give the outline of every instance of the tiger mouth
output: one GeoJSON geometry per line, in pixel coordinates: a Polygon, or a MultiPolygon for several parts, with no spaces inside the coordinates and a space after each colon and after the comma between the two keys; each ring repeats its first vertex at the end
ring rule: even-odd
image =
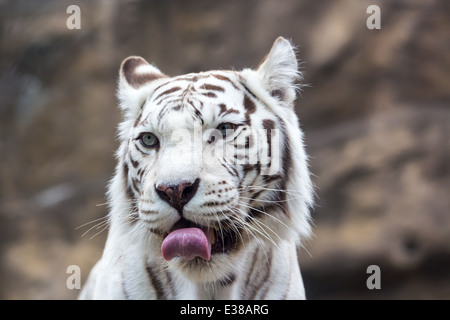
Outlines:
{"type": "Polygon", "coordinates": [[[192,260],[198,257],[208,261],[212,255],[228,253],[234,246],[237,242],[237,231],[223,226],[214,226],[206,227],[195,223],[182,217],[171,229],[170,232],[165,234],[161,248],[164,259],[169,260],[178,257],[187,260],[192,260]]]}

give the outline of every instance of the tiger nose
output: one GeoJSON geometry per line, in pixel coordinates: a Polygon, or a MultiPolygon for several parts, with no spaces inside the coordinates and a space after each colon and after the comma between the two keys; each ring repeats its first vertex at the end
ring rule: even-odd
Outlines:
{"type": "Polygon", "coordinates": [[[194,183],[189,182],[185,182],[178,185],[172,186],[168,186],[163,184],[155,185],[156,192],[162,200],[168,203],[177,210],[181,214],[183,208],[195,195],[197,191],[199,185],[200,179],[196,179],[194,183]]]}

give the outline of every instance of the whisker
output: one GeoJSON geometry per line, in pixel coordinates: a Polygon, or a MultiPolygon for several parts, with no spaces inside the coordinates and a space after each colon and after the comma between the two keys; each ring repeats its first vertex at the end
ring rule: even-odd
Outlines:
{"type": "MultiPolygon", "coordinates": [[[[232,228],[239,237],[240,238],[242,243],[244,246],[245,248],[245,242],[239,229],[235,222],[222,211],[224,210],[220,210],[221,213],[225,218],[224,224],[225,222],[229,228],[232,228]]],[[[234,213],[231,209],[230,207],[226,206],[227,210],[234,213]]]]}
{"type": "MultiPolygon", "coordinates": [[[[279,249],[278,245],[275,242],[267,233],[267,231],[263,229],[264,233],[251,225],[251,224],[246,223],[245,226],[246,228],[250,228],[261,235],[273,244],[273,245],[279,249]]],[[[254,218],[248,215],[246,216],[250,218],[254,221],[260,226],[261,226],[254,218]]],[[[244,213],[246,212],[239,208],[234,208],[244,213]]]]}
{"type": "Polygon", "coordinates": [[[311,258],[313,257],[309,250],[304,246],[302,242],[300,242],[299,246],[306,251],[311,258]]]}
{"type": "Polygon", "coordinates": [[[76,230],[85,226],[91,224],[100,220],[107,219],[108,219],[108,216],[104,216],[104,217],[99,218],[83,224],[75,228],[75,230],[76,230]]]}
{"type": "Polygon", "coordinates": [[[104,231],[109,228],[109,224],[107,225],[101,230],[95,234],[90,238],[88,239],[91,240],[96,236],[100,234],[104,231]]]}
{"type": "Polygon", "coordinates": [[[235,228],[236,231],[239,232],[239,227],[243,229],[245,229],[246,225],[246,223],[244,219],[246,217],[239,217],[241,216],[243,211],[240,212],[242,213],[236,212],[236,209],[238,208],[232,207],[228,206],[230,205],[225,205],[225,206],[229,212],[230,211],[233,215],[232,217],[226,217],[229,222],[233,228],[235,228]]]}
{"type": "Polygon", "coordinates": [[[104,205],[108,205],[108,202],[103,202],[105,203],[96,204],[97,207],[104,206],[104,205]]]}
{"type": "MultiPolygon", "coordinates": [[[[251,216],[248,216],[251,220],[255,222],[264,232],[265,234],[273,240],[272,238],[266,230],[266,228],[273,234],[281,241],[282,240],[279,235],[275,232],[269,227],[264,223],[262,221],[258,221],[258,220],[251,216]]],[[[277,247],[278,249],[278,246],[277,247]]]]}
{"type": "Polygon", "coordinates": [[[288,198],[284,200],[271,200],[257,199],[241,196],[239,197],[242,199],[243,199],[255,201],[269,203],[281,203],[286,202],[300,198],[302,198],[301,196],[291,197],[293,198],[288,198]]]}
{"type": "Polygon", "coordinates": [[[217,215],[214,215],[214,216],[216,219],[218,223],[219,229],[221,233],[222,245],[223,247],[224,245],[224,236],[222,226],[219,219],[217,215]]]}
{"type": "Polygon", "coordinates": [[[300,195],[301,193],[301,192],[297,190],[281,189],[273,188],[269,188],[261,186],[245,186],[238,189],[239,190],[244,190],[244,191],[249,189],[256,190],[254,189],[259,190],[274,191],[283,192],[289,194],[294,194],[300,195]]]}
{"type": "MultiPolygon", "coordinates": [[[[291,227],[287,225],[282,221],[276,217],[266,212],[253,207],[248,205],[241,201],[239,201],[240,205],[242,205],[246,207],[254,210],[264,214],[269,217],[270,217],[278,222],[288,229],[290,231],[294,232],[294,231],[291,227]]],[[[299,245],[302,248],[308,253],[311,258],[312,256],[312,255],[309,251],[304,245],[304,244],[300,242],[299,245]]]]}
{"type": "MultiPolygon", "coordinates": [[[[286,212],[286,208],[281,205],[279,201],[271,201],[269,200],[271,205],[272,204],[278,206],[279,208],[285,212],[286,212]]],[[[239,198],[245,199],[249,199],[255,201],[256,199],[249,198],[247,197],[242,197],[242,196],[239,198]]],[[[251,209],[257,210],[256,208],[252,207],[251,208],[251,209]]],[[[245,204],[244,202],[240,201],[241,204],[245,204]]]]}
{"type": "Polygon", "coordinates": [[[241,201],[239,201],[240,205],[241,205],[248,208],[264,214],[265,215],[272,218],[283,225],[285,227],[290,231],[294,230],[293,229],[287,225],[282,221],[276,217],[264,211],[251,206],[241,201]]]}
{"type": "Polygon", "coordinates": [[[109,225],[109,221],[103,221],[95,225],[90,228],[80,236],[83,237],[92,230],[94,229],[98,229],[106,225],[107,226],[109,225]]]}

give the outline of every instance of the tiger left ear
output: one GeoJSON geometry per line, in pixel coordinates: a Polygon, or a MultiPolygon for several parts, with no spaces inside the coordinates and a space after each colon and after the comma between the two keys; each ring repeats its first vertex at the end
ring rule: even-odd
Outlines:
{"type": "Polygon", "coordinates": [[[123,61],[120,68],[120,87],[130,87],[134,89],[139,89],[140,87],[158,79],[164,78],[168,77],[162,73],[159,69],[154,66],[150,64],[144,59],[138,56],[130,56],[123,61]]]}
{"type": "Polygon", "coordinates": [[[269,53],[262,61],[256,71],[258,74],[266,91],[273,97],[290,105],[295,101],[296,95],[296,81],[301,78],[301,74],[298,70],[298,65],[294,49],[291,43],[283,37],[278,37],[274,43],[269,53]]]}
{"type": "Polygon", "coordinates": [[[117,95],[120,103],[120,107],[125,116],[126,120],[137,117],[140,111],[141,106],[149,96],[152,86],[148,85],[158,80],[168,77],[157,68],[149,63],[141,57],[135,56],[130,56],[122,62],[119,73],[119,82],[117,95]]]}

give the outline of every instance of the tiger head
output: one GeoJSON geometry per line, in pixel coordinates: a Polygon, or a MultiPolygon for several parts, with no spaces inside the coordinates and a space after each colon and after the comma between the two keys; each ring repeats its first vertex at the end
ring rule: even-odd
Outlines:
{"type": "Polygon", "coordinates": [[[124,119],[119,126],[119,137],[121,144],[117,153],[118,163],[116,175],[110,187],[109,194],[112,205],[112,220],[118,219],[128,227],[134,238],[144,240],[147,254],[165,263],[172,269],[195,281],[213,281],[229,276],[239,263],[239,259],[252,244],[276,246],[281,241],[296,241],[310,234],[309,209],[313,201],[311,185],[302,135],[294,109],[297,88],[296,83],[300,75],[294,50],[290,42],[280,37],[256,70],[199,72],[175,77],[169,77],[142,58],[133,56],[124,60],[120,69],[118,96],[124,119]]]}

